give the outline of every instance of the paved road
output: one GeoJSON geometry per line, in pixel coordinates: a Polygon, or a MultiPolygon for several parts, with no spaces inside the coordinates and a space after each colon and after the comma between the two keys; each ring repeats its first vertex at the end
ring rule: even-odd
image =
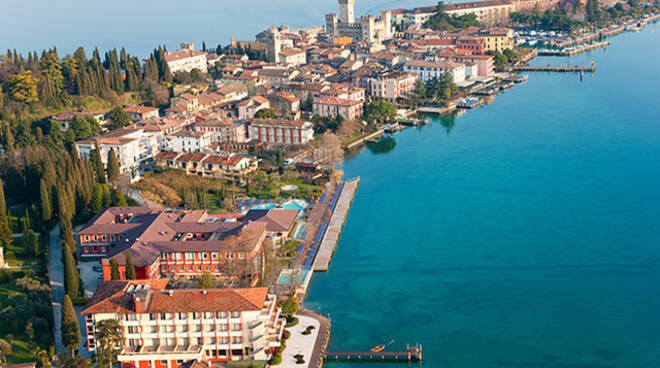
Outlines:
{"type": "MultiPolygon", "coordinates": [[[[60,230],[58,224],[50,231],[49,252],[48,251],[49,261],[48,269],[49,277],[49,281],[52,293],[52,302],[54,322],[55,330],[54,328],[55,354],[59,353],[63,351],[68,351],[62,343],[61,334],[61,313],[62,301],[65,294],[64,281],[64,266],[61,259],[62,255],[62,251],[60,239],[60,230]]],[[[83,306],[74,306],[78,320],[81,333],[81,345],[78,350],[80,354],[87,358],[91,358],[91,355],[84,346],[86,337],[84,320],[80,314],[83,306]]]]}
{"type": "Polygon", "coordinates": [[[65,350],[61,340],[61,304],[65,294],[64,283],[64,266],[61,260],[62,250],[60,240],[60,234],[59,225],[56,225],[50,232],[49,250],[48,254],[49,258],[48,273],[49,273],[50,285],[52,292],[52,300],[54,323],[55,328],[54,332],[55,350],[56,354],[65,350]]]}

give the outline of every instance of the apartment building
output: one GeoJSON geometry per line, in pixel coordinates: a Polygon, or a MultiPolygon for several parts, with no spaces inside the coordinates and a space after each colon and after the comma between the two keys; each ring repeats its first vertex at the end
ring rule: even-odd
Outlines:
{"type": "Polygon", "coordinates": [[[387,71],[380,73],[376,73],[366,78],[367,84],[367,89],[369,94],[375,97],[390,100],[394,100],[405,94],[412,92],[415,88],[415,84],[418,78],[416,74],[411,72],[393,71],[387,71]]]}
{"type": "Polygon", "coordinates": [[[310,122],[299,120],[267,119],[251,119],[249,122],[249,138],[257,140],[260,142],[276,144],[291,144],[295,145],[307,143],[313,139],[313,124],[310,122]]]}
{"type": "Polygon", "coordinates": [[[210,132],[197,131],[183,130],[179,131],[168,135],[169,143],[171,150],[175,152],[199,152],[203,150],[211,144],[212,136],[210,132]]]}
{"type": "Polygon", "coordinates": [[[313,102],[313,114],[325,117],[335,117],[340,116],[345,120],[351,120],[359,118],[363,112],[363,102],[359,101],[333,97],[326,97],[318,99],[313,102]]]}
{"type": "Polygon", "coordinates": [[[489,29],[481,30],[474,35],[476,37],[483,40],[483,47],[484,51],[493,51],[502,52],[506,49],[514,49],[513,35],[514,33],[512,29],[506,28],[491,28],[489,29]]]}
{"type": "MultiPolygon", "coordinates": [[[[121,277],[125,275],[125,256],[130,253],[138,279],[155,279],[163,275],[175,275],[192,276],[207,272],[218,275],[235,273],[234,267],[236,262],[241,262],[241,275],[255,283],[262,270],[261,257],[263,241],[268,235],[267,222],[263,221],[241,222],[224,222],[208,214],[205,210],[195,211],[169,211],[155,207],[113,207],[104,210],[91,219],[76,235],[80,250],[80,257],[104,257],[102,262],[104,280],[110,280],[111,267],[110,260],[116,259],[121,277]]],[[[203,161],[208,155],[197,153],[188,153],[176,157],[176,164],[187,170],[195,171],[203,168],[203,161]]]]}
{"type": "Polygon", "coordinates": [[[184,169],[187,173],[204,176],[223,177],[233,177],[248,174],[258,169],[258,161],[250,159],[246,157],[197,154],[187,154],[170,151],[162,151],[155,156],[155,162],[158,167],[184,169]]]}
{"type": "Polygon", "coordinates": [[[102,162],[107,165],[107,158],[111,148],[117,156],[121,173],[129,172],[137,167],[140,161],[140,140],[142,137],[143,130],[131,127],[125,127],[108,132],[101,135],[76,142],[76,147],[80,156],[90,158],[92,150],[98,147],[102,162]]]}
{"type": "Polygon", "coordinates": [[[154,107],[142,106],[138,106],[132,105],[134,106],[127,106],[123,109],[130,117],[133,122],[137,122],[143,120],[155,118],[159,118],[159,109],[154,107]]]}
{"type": "Polygon", "coordinates": [[[226,142],[247,142],[247,125],[244,120],[228,119],[213,119],[204,121],[196,122],[193,126],[193,130],[200,132],[209,132],[211,135],[211,143],[226,142]]]}
{"type": "Polygon", "coordinates": [[[169,279],[156,280],[106,281],[97,290],[81,313],[85,318],[86,341],[89,352],[95,352],[97,348],[95,335],[98,322],[110,319],[118,320],[124,337],[117,358],[122,368],[177,368],[185,362],[195,360],[210,364],[214,362],[246,360],[268,360],[279,347],[285,323],[279,316],[281,309],[276,306],[276,296],[268,293],[268,288],[234,289],[165,289],[169,279]]]}
{"type": "Polygon", "coordinates": [[[448,61],[436,61],[414,60],[405,64],[403,68],[404,71],[411,72],[417,74],[422,81],[425,82],[434,78],[441,78],[445,72],[449,72],[451,75],[454,83],[462,83],[465,79],[465,65],[459,63],[448,61]]]}
{"type": "Polygon", "coordinates": [[[207,54],[204,52],[194,50],[194,43],[181,43],[181,46],[180,50],[173,52],[169,52],[165,54],[165,59],[171,72],[174,73],[181,71],[190,72],[194,69],[196,69],[203,73],[207,73],[207,54]]]}

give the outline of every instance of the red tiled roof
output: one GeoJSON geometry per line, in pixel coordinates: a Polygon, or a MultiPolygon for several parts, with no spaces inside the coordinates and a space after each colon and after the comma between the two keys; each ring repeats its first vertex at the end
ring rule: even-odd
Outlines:
{"type": "Polygon", "coordinates": [[[124,111],[128,113],[143,114],[151,112],[158,111],[158,108],[145,106],[126,106],[125,108],[124,106],[124,111]]]}

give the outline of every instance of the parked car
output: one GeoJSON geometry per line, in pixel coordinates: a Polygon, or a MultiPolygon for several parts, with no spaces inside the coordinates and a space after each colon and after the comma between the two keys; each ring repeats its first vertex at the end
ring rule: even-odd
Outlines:
{"type": "Polygon", "coordinates": [[[100,264],[96,264],[98,265],[93,266],[93,270],[97,272],[102,272],[103,270],[102,266],[100,264]]]}

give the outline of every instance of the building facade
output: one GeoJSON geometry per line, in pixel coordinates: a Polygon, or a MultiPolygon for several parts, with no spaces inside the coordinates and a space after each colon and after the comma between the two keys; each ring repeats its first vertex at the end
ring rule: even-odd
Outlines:
{"type": "Polygon", "coordinates": [[[326,97],[318,99],[313,102],[313,114],[325,117],[335,117],[340,116],[345,120],[351,120],[359,118],[363,112],[363,102],[359,101],[333,97],[326,97]]]}
{"type": "Polygon", "coordinates": [[[207,56],[206,52],[198,51],[194,51],[194,43],[181,43],[181,49],[174,52],[169,52],[165,54],[165,59],[171,72],[174,73],[181,71],[186,72],[191,72],[194,68],[204,73],[207,73],[207,56]]]}
{"type": "Polygon", "coordinates": [[[95,352],[97,348],[95,335],[98,322],[113,319],[118,321],[123,335],[121,349],[117,356],[122,368],[177,368],[186,361],[195,360],[207,363],[242,360],[268,360],[279,347],[285,323],[279,316],[281,311],[276,304],[276,296],[268,293],[268,288],[238,289],[188,289],[166,290],[167,279],[144,281],[108,281],[100,286],[82,312],[85,317],[86,336],[88,351],[95,352]]]}
{"type": "Polygon", "coordinates": [[[434,78],[441,78],[445,72],[449,72],[451,75],[454,83],[462,83],[465,79],[465,65],[459,63],[448,61],[436,61],[414,60],[405,64],[403,68],[404,71],[411,72],[417,74],[422,81],[426,82],[434,78]]]}
{"type": "Polygon", "coordinates": [[[276,144],[290,144],[294,145],[305,144],[313,139],[313,124],[310,122],[299,120],[265,119],[251,119],[249,122],[249,138],[254,139],[260,142],[276,144]]]}

